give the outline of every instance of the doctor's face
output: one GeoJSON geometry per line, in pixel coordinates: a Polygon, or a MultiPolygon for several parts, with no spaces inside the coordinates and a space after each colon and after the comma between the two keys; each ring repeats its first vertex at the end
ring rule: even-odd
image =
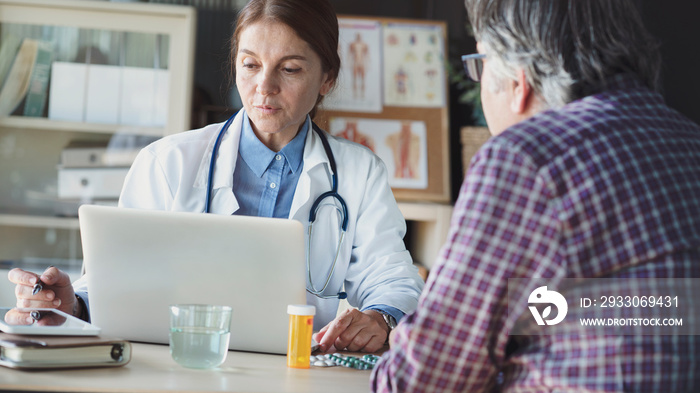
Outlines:
{"type": "Polygon", "coordinates": [[[280,22],[260,21],[249,26],[240,33],[235,63],[236,83],[243,104],[258,138],[270,148],[276,152],[294,138],[308,113],[312,110],[319,95],[328,94],[333,82],[322,69],[321,60],[317,53],[288,26],[280,22]]]}

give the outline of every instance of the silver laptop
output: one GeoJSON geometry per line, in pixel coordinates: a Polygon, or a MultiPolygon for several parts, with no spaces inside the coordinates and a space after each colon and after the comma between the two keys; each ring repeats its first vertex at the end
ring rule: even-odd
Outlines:
{"type": "Polygon", "coordinates": [[[116,336],[135,341],[158,343],[169,343],[169,304],[192,303],[226,305],[233,307],[230,349],[247,351],[285,354],[287,349],[288,321],[287,304],[306,304],[305,279],[305,255],[302,223],[293,220],[180,212],[155,211],[90,205],[83,205],[78,209],[92,323],[102,328],[102,335],[116,336]]]}

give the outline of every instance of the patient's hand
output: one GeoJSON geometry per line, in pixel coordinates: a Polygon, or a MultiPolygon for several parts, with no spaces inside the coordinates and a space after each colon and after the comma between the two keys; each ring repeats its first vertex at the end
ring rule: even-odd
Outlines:
{"type": "Polygon", "coordinates": [[[21,308],[56,308],[69,314],[79,316],[81,312],[80,306],[77,300],[68,274],[55,267],[50,267],[40,275],[17,268],[11,270],[8,274],[8,279],[16,285],[15,292],[17,300],[16,307],[21,308]],[[33,293],[34,286],[39,280],[43,283],[43,289],[35,294],[33,293]]]}

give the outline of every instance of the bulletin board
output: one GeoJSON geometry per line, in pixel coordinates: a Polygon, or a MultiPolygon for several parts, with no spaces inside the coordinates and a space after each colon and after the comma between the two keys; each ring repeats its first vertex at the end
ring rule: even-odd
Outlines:
{"type": "Polygon", "coordinates": [[[344,137],[364,145],[373,150],[386,164],[392,189],[398,201],[450,202],[450,178],[448,136],[449,132],[448,115],[447,39],[446,22],[391,18],[372,18],[340,15],[339,20],[340,33],[339,50],[342,64],[336,87],[325,99],[314,120],[322,128],[332,134],[344,137]]]}

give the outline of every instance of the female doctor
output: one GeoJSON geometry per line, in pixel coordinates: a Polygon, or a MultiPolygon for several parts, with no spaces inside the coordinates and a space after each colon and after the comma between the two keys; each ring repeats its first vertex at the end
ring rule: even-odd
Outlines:
{"type": "MultiPolygon", "coordinates": [[[[374,352],[384,344],[391,329],[404,314],[415,310],[423,284],[404,245],[405,223],[388,184],[386,167],[370,150],[341,138],[332,137],[316,127],[311,120],[320,101],[334,86],[340,67],[337,18],[328,0],[252,0],[241,11],[232,37],[231,54],[236,83],[244,108],[225,124],[212,124],[201,129],[168,136],[144,148],[135,160],[126,179],[120,199],[120,206],[151,209],[294,218],[309,227],[310,218],[315,218],[310,242],[307,230],[307,302],[316,306],[315,329],[321,329],[315,336],[322,350],[341,349],[374,352]],[[336,316],[340,298],[346,296],[351,305],[358,307],[336,316]],[[337,181],[337,193],[332,192],[337,181]]],[[[86,317],[89,303],[84,279],[74,283],[75,297],[66,274],[50,267],[40,278],[48,287],[33,296],[31,289],[37,278],[34,274],[17,270],[10,272],[10,279],[17,284],[18,307],[56,307],[86,317]]]]}

